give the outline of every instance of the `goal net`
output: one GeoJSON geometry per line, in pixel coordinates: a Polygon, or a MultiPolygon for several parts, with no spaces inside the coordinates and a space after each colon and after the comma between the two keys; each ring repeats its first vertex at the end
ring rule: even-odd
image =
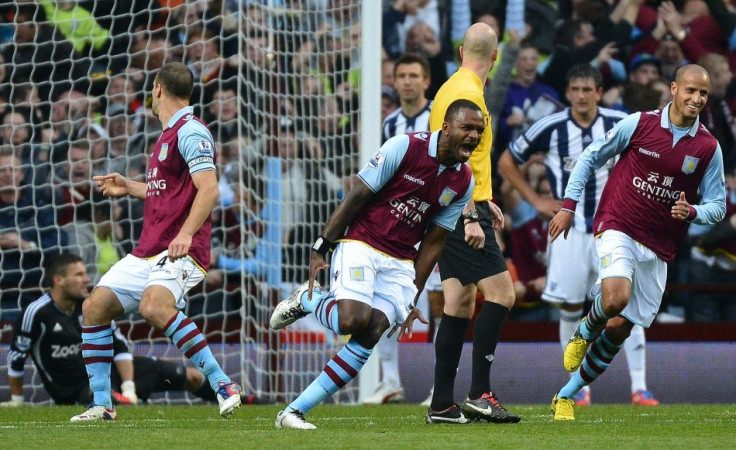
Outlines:
{"type": "MultiPolygon", "coordinates": [[[[42,294],[41,267],[49,257],[62,251],[82,255],[93,285],[111,265],[134,247],[142,226],[142,202],[132,199],[104,200],[91,185],[91,176],[116,171],[138,180],[145,180],[148,153],[162,129],[149,107],[155,71],[168,61],[182,61],[195,73],[194,111],[210,126],[217,148],[220,203],[213,214],[213,267],[204,282],[189,293],[185,313],[199,325],[224,371],[242,384],[245,392],[274,401],[290,401],[319,374],[326,362],[345,342],[307,317],[284,331],[269,330],[268,321],[275,304],[307,279],[311,244],[352,181],[360,160],[360,110],[361,2],[342,0],[268,0],[190,1],[174,0],[42,1],[25,3],[16,2],[2,7],[5,23],[0,26],[4,63],[0,76],[3,100],[2,149],[13,170],[3,172],[0,189],[22,192],[18,197],[2,196],[2,233],[16,232],[21,242],[3,248],[0,315],[0,401],[9,399],[6,362],[13,324],[24,307],[42,294]]],[[[170,341],[135,314],[116,321],[133,346],[133,353],[187,363],[170,341]]],[[[45,403],[49,400],[29,359],[26,365],[24,385],[26,402],[45,403]]],[[[334,397],[337,402],[357,402],[358,384],[353,382],[334,397]]],[[[198,401],[186,393],[157,394],[153,400],[168,402],[198,401]]]]}

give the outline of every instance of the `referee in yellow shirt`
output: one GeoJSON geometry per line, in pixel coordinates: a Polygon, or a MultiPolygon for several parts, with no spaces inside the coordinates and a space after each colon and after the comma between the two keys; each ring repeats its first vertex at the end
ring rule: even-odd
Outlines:
{"type": "Polygon", "coordinates": [[[490,387],[490,368],[503,323],[515,299],[512,281],[495,237],[494,228],[502,229],[504,220],[502,212],[492,201],[491,174],[491,156],[492,130],[483,92],[488,73],[493,66],[497,56],[498,39],[491,26],[477,22],[466,31],[463,44],[460,48],[461,66],[442,86],[435,97],[430,119],[430,130],[435,131],[441,129],[445,111],[452,102],[458,99],[468,99],[480,107],[485,117],[485,127],[480,144],[472,154],[469,162],[475,179],[474,199],[465,208],[452,233],[448,236],[439,264],[445,303],[444,312],[435,341],[436,360],[433,398],[426,417],[427,423],[465,423],[474,418],[499,423],[518,423],[521,417],[507,411],[498,401],[490,387]],[[471,387],[462,408],[454,403],[454,384],[466,330],[475,309],[475,299],[478,288],[486,298],[474,325],[471,387]]]}

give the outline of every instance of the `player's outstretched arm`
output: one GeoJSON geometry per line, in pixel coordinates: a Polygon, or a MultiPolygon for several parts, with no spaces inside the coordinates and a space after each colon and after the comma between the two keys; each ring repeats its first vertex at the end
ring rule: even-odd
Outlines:
{"type": "MultiPolygon", "coordinates": [[[[359,181],[355,185],[349,192],[345,199],[329,217],[322,233],[317,242],[330,246],[338,239],[342,236],[347,226],[351,223],[355,216],[373,196],[374,192],[363,181],[359,181]]],[[[315,279],[318,272],[329,267],[325,260],[325,256],[314,249],[311,253],[308,298],[311,299],[315,279]]]]}
{"type": "Polygon", "coordinates": [[[415,284],[419,293],[424,290],[425,284],[434,267],[439,259],[443,249],[446,238],[450,231],[433,223],[431,223],[421,242],[414,262],[415,274],[415,284]]]}
{"type": "Polygon", "coordinates": [[[105,197],[120,197],[126,195],[130,195],[139,199],[145,199],[146,191],[146,184],[127,179],[118,173],[112,173],[102,176],[94,176],[93,180],[105,197]]]}
{"type": "Polygon", "coordinates": [[[325,269],[330,266],[325,262],[325,257],[321,254],[314,250],[311,253],[310,263],[308,291],[308,299],[311,300],[313,291],[314,283],[318,272],[325,269]]]}

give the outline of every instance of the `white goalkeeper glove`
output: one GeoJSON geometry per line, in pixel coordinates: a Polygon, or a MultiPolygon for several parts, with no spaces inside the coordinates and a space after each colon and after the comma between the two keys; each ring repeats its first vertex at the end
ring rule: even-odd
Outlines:
{"type": "Polygon", "coordinates": [[[138,405],[138,398],[136,394],[135,384],[134,381],[124,381],[121,386],[122,395],[129,400],[131,405],[138,405]]]}
{"type": "Polygon", "coordinates": [[[16,407],[23,406],[24,404],[24,399],[23,395],[11,395],[11,400],[4,402],[0,402],[0,407],[16,407]]]}

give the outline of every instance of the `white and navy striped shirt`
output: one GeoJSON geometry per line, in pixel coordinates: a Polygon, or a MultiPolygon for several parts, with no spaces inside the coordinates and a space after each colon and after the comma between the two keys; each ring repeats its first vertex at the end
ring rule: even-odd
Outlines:
{"type": "MultiPolygon", "coordinates": [[[[541,119],[532,125],[528,130],[509,145],[510,152],[519,163],[526,163],[532,154],[541,152],[545,154],[544,162],[547,170],[547,174],[555,199],[562,199],[571,173],[579,156],[587,146],[597,139],[602,139],[606,132],[613,128],[616,123],[627,116],[624,112],[599,107],[597,117],[588,128],[582,128],[573,120],[570,108],[541,119]]],[[[593,218],[605,184],[613,164],[613,159],[597,171],[586,183],[580,203],[581,207],[576,209],[574,223],[576,229],[590,233],[593,228],[593,218]]]]}
{"type": "Polygon", "coordinates": [[[429,124],[432,101],[428,101],[427,105],[416,115],[412,117],[407,117],[403,112],[402,108],[398,108],[385,118],[382,128],[382,142],[386,142],[390,138],[401,134],[418,132],[431,130],[429,124]]]}

